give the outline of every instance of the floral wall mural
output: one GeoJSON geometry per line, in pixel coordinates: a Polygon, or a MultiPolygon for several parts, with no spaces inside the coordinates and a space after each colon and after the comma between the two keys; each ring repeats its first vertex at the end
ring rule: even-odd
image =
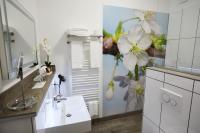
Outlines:
{"type": "Polygon", "coordinates": [[[165,52],[166,38],[168,26],[168,21],[169,15],[165,13],[161,13],[149,11],[145,11],[111,6],[104,6],[103,21],[103,66],[104,70],[103,77],[104,83],[103,81],[104,93],[103,110],[104,116],[107,116],[141,109],[143,107],[144,81],[145,70],[148,65],[152,65],[152,61],[154,64],[158,58],[162,62],[165,56],[165,52]]]}

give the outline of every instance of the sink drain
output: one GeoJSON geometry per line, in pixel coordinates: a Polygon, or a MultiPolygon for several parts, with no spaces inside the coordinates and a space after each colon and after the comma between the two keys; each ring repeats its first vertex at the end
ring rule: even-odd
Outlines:
{"type": "Polygon", "coordinates": [[[67,114],[66,117],[71,117],[72,115],[71,114],[67,114]]]}

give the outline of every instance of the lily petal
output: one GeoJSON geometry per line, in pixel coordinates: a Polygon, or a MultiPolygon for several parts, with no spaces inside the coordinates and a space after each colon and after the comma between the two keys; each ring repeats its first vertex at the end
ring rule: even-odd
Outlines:
{"type": "Polygon", "coordinates": [[[119,40],[117,45],[119,50],[121,54],[126,54],[130,51],[131,47],[131,45],[129,41],[127,40],[127,36],[122,36],[119,40]]]}
{"type": "Polygon", "coordinates": [[[141,21],[145,20],[144,19],[144,13],[138,10],[138,11],[135,12],[135,16],[140,18],[141,21]]]}
{"type": "Polygon", "coordinates": [[[149,61],[149,57],[147,53],[144,51],[143,51],[139,54],[137,54],[137,62],[138,66],[143,66],[147,65],[149,61]]]}
{"type": "Polygon", "coordinates": [[[142,49],[142,50],[146,50],[151,46],[152,42],[151,38],[149,34],[145,34],[141,39],[138,45],[138,47],[142,49]]]}
{"type": "Polygon", "coordinates": [[[161,34],[161,30],[159,25],[154,21],[150,21],[148,22],[151,29],[155,34],[161,34]]]}
{"type": "Polygon", "coordinates": [[[124,58],[123,62],[125,66],[129,71],[133,71],[135,68],[135,66],[137,62],[137,58],[133,53],[129,53],[125,55],[124,54],[124,58]]]}
{"type": "Polygon", "coordinates": [[[139,39],[140,40],[144,33],[141,26],[140,25],[136,25],[138,26],[135,26],[129,30],[128,35],[129,36],[127,36],[129,41],[133,43],[138,43],[139,39]]]}
{"type": "Polygon", "coordinates": [[[147,21],[143,21],[141,24],[143,29],[145,32],[145,33],[150,34],[151,32],[151,28],[148,22],[147,21]]]}
{"type": "Polygon", "coordinates": [[[112,100],[112,99],[114,95],[114,93],[112,89],[108,88],[105,95],[107,100],[112,100]]]}

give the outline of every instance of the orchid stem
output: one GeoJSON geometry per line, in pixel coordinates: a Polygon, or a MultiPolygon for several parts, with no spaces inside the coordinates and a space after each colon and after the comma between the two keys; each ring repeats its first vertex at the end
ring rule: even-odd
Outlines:
{"type": "Polygon", "coordinates": [[[136,63],[135,70],[135,80],[138,81],[139,79],[139,67],[136,63]]]}
{"type": "Polygon", "coordinates": [[[115,75],[116,69],[118,62],[117,60],[116,62],[113,69],[112,75],[112,79],[113,79],[115,75]]]}

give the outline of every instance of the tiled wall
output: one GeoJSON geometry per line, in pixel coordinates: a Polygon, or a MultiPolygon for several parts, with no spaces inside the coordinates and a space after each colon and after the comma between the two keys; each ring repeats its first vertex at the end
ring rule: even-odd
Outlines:
{"type": "Polygon", "coordinates": [[[200,59],[199,61],[200,55],[200,9],[200,5],[198,2],[197,4],[184,7],[178,10],[170,12],[169,24],[168,35],[168,41],[167,45],[165,65],[171,67],[176,67],[182,69],[186,69],[190,70],[195,71],[200,69],[200,59]]]}

